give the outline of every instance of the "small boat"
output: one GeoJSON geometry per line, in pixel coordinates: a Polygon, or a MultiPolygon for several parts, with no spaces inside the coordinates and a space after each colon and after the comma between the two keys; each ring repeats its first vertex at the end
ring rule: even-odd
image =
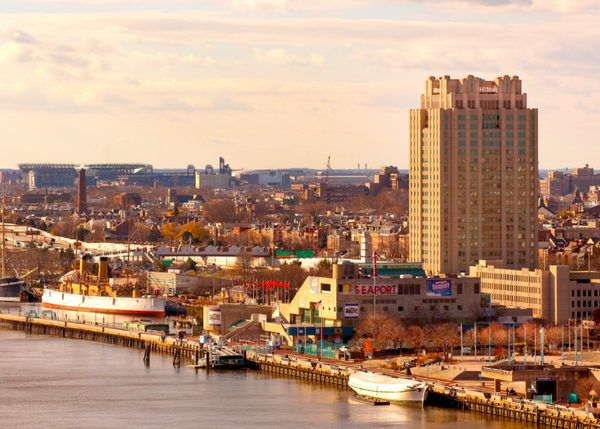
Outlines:
{"type": "Polygon", "coordinates": [[[24,281],[20,279],[8,277],[4,277],[0,279],[0,301],[4,301],[19,302],[21,297],[21,292],[26,289],[26,285],[24,281]]]}
{"type": "Polygon", "coordinates": [[[199,359],[197,365],[193,366],[199,368],[224,369],[239,369],[247,367],[247,364],[244,355],[227,347],[218,347],[213,347],[208,350],[208,357],[206,356],[199,359]]]}
{"type": "Polygon", "coordinates": [[[427,384],[422,382],[395,378],[378,374],[358,372],[350,375],[348,384],[358,395],[386,401],[396,404],[423,405],[427,397],[428,389],[427,384]]]}

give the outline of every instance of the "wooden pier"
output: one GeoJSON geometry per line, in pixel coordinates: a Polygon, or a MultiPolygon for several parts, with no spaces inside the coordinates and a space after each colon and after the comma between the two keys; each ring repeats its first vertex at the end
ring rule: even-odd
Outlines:
{"type": "MultiPolygon", "coordinates": [[[[587,417],[581,409],[573,409],[555,405],[536,402],[518,398],[508,398],[501,395],[495,395],[489,398],[474,396],[460,389],[451,389],[435,386],[430,393],[428,401],[432,406],[442,402],[447,405],[467,411],[479,413],[498,418],[536,424],[541,427],[571,429],[600,429],[600,422],[592,416],[587,417]]],[[[479,396],[479,392],[470,392],[479,396]]]]}
{"type": "Polygon", "coordinates": [[[308,362],[308,366],[293,358],[277,357],[279,361],[274,357],[269,357],[269,355],[252,355],[248,352],[247,359],[251,367],[266,372],[283,376],[306,380],[317,383],[329,385],[341,388],[347,388],[349,375],[344,369],[333,365],[323,365],[318,362],[308,362]]]}
{"type": "Polygon", "coordinates": [[[172,337],[168,337],[164,334],[139,332],[89,323],[84,323],[66,320],[38,318],[23,314],[7,313],[0,313],[0,327],[39,334],[55,335],[61,337],[94,341],[134,348],[145,350],[144,361],[150,362],[150,352],[170,354],[175,357],[174,364],[178,363],[181,358],[192,359],[200,349],[199,344],[191,344],[172,337]]]}

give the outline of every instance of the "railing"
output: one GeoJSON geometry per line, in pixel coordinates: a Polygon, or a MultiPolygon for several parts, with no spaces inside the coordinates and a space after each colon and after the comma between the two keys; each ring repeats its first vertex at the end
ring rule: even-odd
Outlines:
{"type": "Polygon", "coordinates": [[[60,317],[52,313],[50,317],[46,316],[42,313],[41,315],[35,311],[27,312],[28,313],[10,311],[6,310],[0,310],[0,314],[5,314],[29,318],[29,319],[52,320],[63,322],[74,323],[79,323],[77,324],[96,326],[112,328],[135,332],[141,332],[150,333],[139,329],[130,329],[124,328],[121,323],[112,323],[83,320],[77,318],[75,319],[67,317],[60,317]]]}

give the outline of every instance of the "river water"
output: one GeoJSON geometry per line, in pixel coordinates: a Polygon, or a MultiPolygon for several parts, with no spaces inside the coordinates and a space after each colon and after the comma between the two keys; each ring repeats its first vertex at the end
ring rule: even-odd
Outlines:
{"type": "Polygon", "coordinates": [[[183,365],[180,369],[173,368],[171,356],[152,354],[149,367],[142,362],[143,351],[106,344],[0,329],[0,428],[161,428],[326,428],[457,428],[464,429],[519,428],[525,425],[484,418],[480,415],[431,407],[385,406],[376,407],[354,400],[352,392],[308,383],[304,381],[274,376],[251,370],[236,371],[192,370],[183,365]]]}

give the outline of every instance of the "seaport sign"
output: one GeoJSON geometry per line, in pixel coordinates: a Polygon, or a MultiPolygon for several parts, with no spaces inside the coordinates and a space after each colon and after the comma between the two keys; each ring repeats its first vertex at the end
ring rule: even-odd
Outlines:
{"type": "Polygon", "coordinates": [[[398,295],[398,285],[354,285],[354,294],[357,295],[398,295]]]}

